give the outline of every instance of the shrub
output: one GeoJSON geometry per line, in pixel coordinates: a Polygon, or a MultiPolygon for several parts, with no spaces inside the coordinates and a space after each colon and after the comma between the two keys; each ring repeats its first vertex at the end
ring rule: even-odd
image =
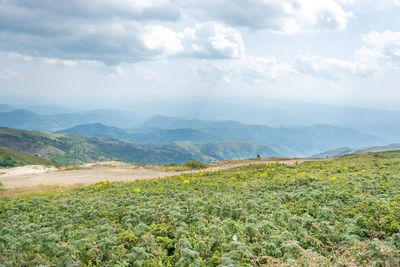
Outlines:
{"type": "Polygon", "coordinates": [[[16,167],[18,164],[18,162],[17,162],[10,157],[11,156],[7,155],[1,160],[0,161],[0,167],[16,167]]]}
{"type": "Polygon", "coordinates": [[[178,166],[178,164],[174,162],[172,163],[170,163],[164,164],[164,167],[174,167],[178,166]]]}
{"type": "Polygon", "coordinates": [[[189,161],[184,164],[184,166],[189,168],[192,169],[200,169],[207,168],[207,164],[201,162],[196,160],[191,160],[193,161],[189,161]]]}

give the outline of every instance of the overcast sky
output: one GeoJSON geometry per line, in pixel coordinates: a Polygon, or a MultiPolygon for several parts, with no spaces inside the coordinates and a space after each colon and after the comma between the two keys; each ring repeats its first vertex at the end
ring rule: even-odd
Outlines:
{"type": "Polygon", "coordinates": [[[24,102],[34,104],[55,104],[78,107],[124,107],[141,100],[148,102],[174,98],[185,100],[206,95],[211,99],[249,96],[340,105],[363,106],[374,108],[400,110],[400,7],[400,0],[115,0],[68,0],[0,0],[0,101],[10,103],[24,102]]]}

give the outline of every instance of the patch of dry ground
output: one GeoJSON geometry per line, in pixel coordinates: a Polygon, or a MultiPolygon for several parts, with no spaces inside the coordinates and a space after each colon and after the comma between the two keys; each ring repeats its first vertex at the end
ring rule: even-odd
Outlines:
{"type": "MultiPolygon", "coordinates": [[[[6,190],[0,193],[0,196],[4,196],[34,192],[49,191],[97,183],[100,180],[110,180],[110,182],[126,182],[138,179],[152,179],[160,177],[174,176],[182,173],[199,172],[197,171],[177,171],[164,168],[147,166],[112,161],[110,162],[92,163],[59,169],[35,165],[0,170],[0,181],[6,190]]],[[[236,161],[232,160],[219,162],[210,164],[208,170],[222,170],[254,164],[264,164],[277,162],[277,160],[266,159],[264,160],[244,160],[236,161]]],[[[279,159],[280,163],[291,165],[297,162],[300,163],[310,159],[279,159]]]]}

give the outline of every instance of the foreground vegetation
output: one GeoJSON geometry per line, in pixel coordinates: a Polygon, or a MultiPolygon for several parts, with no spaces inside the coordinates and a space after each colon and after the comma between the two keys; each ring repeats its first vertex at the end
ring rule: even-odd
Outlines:
{"type": "Polygon", "coordinates": [[[91,186],[37,196],[25,196],[0,200],[0,262],[5,266],[53,265],[68,266],[94,265],[137,266],[258,266],[262,265],[313,266],[348,265],[365,266],[400,266],[400,151],[345,156],[333,161],[315,161],[289,166],[281,164],[264,164],[242,167],[226,171],[202,172],[146,181],[110,184],[107,180],[91,186]]]}

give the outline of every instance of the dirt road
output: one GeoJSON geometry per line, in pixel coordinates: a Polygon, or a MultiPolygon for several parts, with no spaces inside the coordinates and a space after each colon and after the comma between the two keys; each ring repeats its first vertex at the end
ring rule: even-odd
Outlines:
{"type": "MultiPolygon", "coordinates": [[[[120,181],[132,181],[138,179],[153,179],[159,177],[164,177],[177,175],[183,173],[192,172],[190,171],[167,171],[160,169],[118,162],[105,162],[107,163],[88,164],[69,170],[59,170],[55,168],[45,168],[42,166],[29,166],[6,169],[0,169],[0,181],[8,192],[10,190],[17,192],[30,191],[26,188],[41,186],[50,186],[54,185],[66,187],[81,185],[86,185],[96,183],[100,180],[110,180],[111,182],[120,181]]],[[[277,161],[265,160],[244,160],[240,161],[227,161],[211,164],[209,170],[226,169],[253,164],[259,164],[274,163],[277,161]]],[[[289,160],[282,160],[278,162],[291,165],[296,162],[301,163],[309,159],[299,159],[297,160],[291,159],[289,160]]]]}

